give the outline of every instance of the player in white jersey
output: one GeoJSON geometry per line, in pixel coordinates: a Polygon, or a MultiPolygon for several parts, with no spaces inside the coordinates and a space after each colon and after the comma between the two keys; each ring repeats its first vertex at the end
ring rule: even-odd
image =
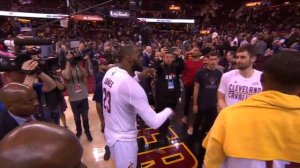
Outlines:
{"type": "Polygon", "coordinates": [[[245,45],[245,46],[238,48],[236,56],[237,70],[232,70],[228,72],[223,74],[218,90],[218,105],[219,111],[226,107],[234,104],[238,102],[246,99],[250,96],[257,93],[262,91],[262,88],[260,80],[262,72],[253,69],[253,64],[256,59],[256,53],[255,48],[251,45],[245,45]]]}
{"type": "Polygon", "coordinates": [[[136,47],[129,45],[121,48],[118,54],[118,56],[120,63],[119,67],[112,68],[106,72],[103,81],[103,110],[105,122],[105,133],[106,143],[110,148],[117,168],[135,168],[137,165],[137,154],[138,150],[137,139],[137,130],[136,115],[138,114],[145,122],[149,127],[156,129],[162,125],[170,116],[173,112],[171,108],[166,108],[158,114],[152,109],[148,103],[147,97],[143,89],[139,84],[137,80],[142,76],[148,73],[154,72],[154,70],[147,70],[134,77],[136,71],[140,70],[142,66],[141,54],[136,47]]]}

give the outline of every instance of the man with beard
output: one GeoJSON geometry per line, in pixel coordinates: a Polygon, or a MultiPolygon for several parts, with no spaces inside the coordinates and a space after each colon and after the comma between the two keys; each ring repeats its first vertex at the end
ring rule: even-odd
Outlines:
{"type": "Polygon", "coordinates": [[[245,46],[238,48],[236,56],[236,63],[237,69],[228,72],[223,74],[218,90],[218,105],[219,111],[226,107],[246,99],[250,96],[257,93],[262,91],[262,86],[260,81],[260,77],[262,72],[253,69],[253,64],[256,59],[256,53],[255,48],[251,45],[245,45],[245,46]]]}
{"type": "MultiPolygon", "coordinates": [[[[185,90],[185,95],[184,114],[183,123],[187,124],[187,117],[189,113],[190,109],[191,98],[193,94],[194,83],[194,79],[196,72],[204,66],[203,59],[201,59],[201,53],[199,48],[198,47],[194,47],[192,50],[192,58],[188,60],[185,61],[185,64],[184,69],[182,74],[182,78],[185,90]]],[[[190,135],[191,133],[192,135],[192,131],[188,131],[190,135]]]]}
{"type": "Polygon", "coordinates": [[[138,150],[137,139],[136,115],[138,114],[145,122],[149,127],[156,129],[162,125],[174,111],[170,108],[166,108],[159,113],[155,112],[148,103],[147,97],[145,92],[138,82],[141,77],[149,76],[155,73],[155,69],[146,69],[142,72],[135,76],[135,71],[138,71],[142,69],[142,56],[140,51],[136,47],[129,45],[120,48],[118,55],[120,63],[118,67],[111,68],[106,73],[103,80],[103,111],[105,122],[105,132],[104,130],[107,145],[109,146],[115,161],[116,168],[127,167],[137,167],[137,154],[138,150]]]}
{"type": "Polygon", "coordinates": [[[80,59],[81,57],[77,55],[72,55],[71,53],[67,55],[67,59],[68,61],[66,65],[66,69],[62,71],[62,76],[66,81],[66,85],[70,103],[71,107],[74,117],[76,128],[76,135],[78,138],[82,135],[82,131],[81,120],[82,120],[85,133],[87,138],[90,143],[93,139],[93,138],[90,132],[88,113],[89,109],[88,99],[87,80],[88,75],[86,70],[81,67],[80,64],[80,59]]]}

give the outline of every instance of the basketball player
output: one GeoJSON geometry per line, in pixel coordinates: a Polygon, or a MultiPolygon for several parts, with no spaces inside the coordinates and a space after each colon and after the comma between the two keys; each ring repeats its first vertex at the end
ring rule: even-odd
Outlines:
{"type": "Polygon", "coordinates": [[[262,91],[262,88],[260,80],[261,74],[262,72],[253,69],[253,64],[256,59],[256,53],[255,48],[251,45],[246,45],[237,49],[236,60],[237,68],[236,70],[232,70],[228,72],[223,74],[218,90],[218,105],[219,111],[226,107],[234,104],[238,102],[246,99],[250,96],[257,93],[262,91]]]}
{"type": "Polygon", "coordinates": [[[211,168],[221,168],[219,167],[229,168],[300,168],[300,158],[299,154],[300,148],[299,122],[300,118],[300,99],[298,96],[300,92],[300,52],[290,51],[283,51],[271,57],[264,66],[262,81],[264,91],[252,96],[246,100],[224,109],[219,114],[210,132],[202,144],[206,149],[206,153],[204,162],[206,167],[211,168]]]}
{"type": "Polygon", "coordinates": [[[138,151],[137,138],[136,115],[138,114],[145,122],[149,127],[156,129],[162,125],[169,117],[173,112],[171,108],[166,108],[159,113],[157,113],[152,109],[148,103],[147,97],[145,92],[139,84],[137,80],[144,76],[153,74],[156,72],[152,69],[146,69],[135,77],[135,71],[140,71],[142,68],[142,56],[140,51],[135,47],[131,45],[121,47],[121,48],[118,54],[120,63],[119,67],[114,67],[107,71],[103,80],[103,110],[105,122],[105,132],[104,130],[107,145],[110,147],[112,155],[115,161],[115,166],[118,168],[137,167],[137,153],[138,151]]]}

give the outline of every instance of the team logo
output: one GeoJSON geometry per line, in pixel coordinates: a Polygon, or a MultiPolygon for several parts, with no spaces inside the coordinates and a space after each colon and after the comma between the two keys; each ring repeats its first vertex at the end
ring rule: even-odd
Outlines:
{"type": "Polygon", "coordinates": [[[215,85],[216,79],[217,78],[211,77],[210,76],[209,81],[211,85],[215,85]]]}

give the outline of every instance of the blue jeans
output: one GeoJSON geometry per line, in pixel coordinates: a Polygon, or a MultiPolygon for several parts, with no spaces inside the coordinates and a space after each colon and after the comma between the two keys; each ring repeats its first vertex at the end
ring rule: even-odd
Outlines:
{"type": "Polygon", "coordinates": [[[43,110],[45,118],[48,122],[53,123],[57,125],[59,125],[60,117],[61,109],[60,111],[60,107],[58,104],[57,106],[51,107],[43,107],[43,110]]]}
{"type": "Polygon", "coordinates": [[[90,132],[89,128],[88,111],[89,110],[88,99],[86,98],[78,101],[70,101],[71,108],[73,113],[76,126],[76,129],[77,133],[82,133],[81,121],[81,117],[82,115],[83,126],[85,130],[86,133],[88,133],[90,132]]]}

